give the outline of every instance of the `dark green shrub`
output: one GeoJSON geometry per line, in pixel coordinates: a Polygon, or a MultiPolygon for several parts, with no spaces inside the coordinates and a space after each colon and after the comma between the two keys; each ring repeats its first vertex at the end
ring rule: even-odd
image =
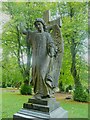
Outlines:
{"type": "Polygon", "coordinates": [[[84,88],[79,86],[78,85],[74,91],[73,96],[73,97],[75,101],[84,102],[88,102],[88,91],[87,93],[85,89],[84,91],[84,88]]]}
{"type": "Polygon", "coordinates": [[[7,87],[11,87],[12,86],[10,82],[9,84],[8,82],[7,87]]]}
{"type": "Polygon", "coordinates": [[[66,92],[69,92],[69,90],[72,90],[72,86],[70,85],[66,88],[66,92]]]}
{"type": "Polygon", "coordinates": [[[59,84],[59,88],[60,92],[64,92],[64,87],[62,81],[60,81],[59,84]]]}
{"type": "Polygon", "coordinates": [[[5,82],[2,82],[2,88],[6,88],[7,87],[5,82]]]}
{"type": "Polygon", "coordinates": [[[32,93],[32,86],[24,84],[22,84],[20,89],[20,93],[23,95],[31,95],[32,93]]]}

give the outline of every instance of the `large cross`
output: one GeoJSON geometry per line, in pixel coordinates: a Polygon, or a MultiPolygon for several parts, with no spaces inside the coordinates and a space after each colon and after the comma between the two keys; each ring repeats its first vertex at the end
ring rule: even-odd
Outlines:
{"type": "Polygon", "coordinates": [[[61,22],[60,15],[59,16],[55,15],[53,21],[51,18],[51,14],[50,10],[48,10],[43,13],[43,18],[46,23],[48,26],[49,27],[53,27],[54,25],[58,25],[60,28],[62,24],[61,22]]]}
{"type": "Polygon", "coordinates": [[[58,81],[60,73],[60,71],[62,60],[63,53],[64,49],[62,34],[60,29],[61,25],[61,21],[60,16],[55,15],[54,19],[50,18],[52,17],[49,10],[48,10],[44,12],[43,17],[44,20],[47,26],[47,29],[49,33],[50,31],[53,41],[54,39],[54,42],[58,52],[56,53],[58,53],[55,59],[54,57],[51,61],[52,64],[51,69],[51,74],[50,75],[52,76],[54,85],[56,86],[54,87],[58,86],[58,81]]]}

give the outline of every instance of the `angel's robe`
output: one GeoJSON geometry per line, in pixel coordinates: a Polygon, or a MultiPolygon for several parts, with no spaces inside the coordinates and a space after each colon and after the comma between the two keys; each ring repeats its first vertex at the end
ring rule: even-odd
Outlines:
{"type": "Polygon", "coordinates": [[[42,94],[40,95],[45,96],[49,94],[48,88],[46,83],[48,79],[49,80],[50,80],[51,83],[52,81],[52,77],[50,75],[50,70],[51,60],[53,56],[54,56],[56,51],[55,50],[55,46],[53,41],[49,33],[47,32],[41,32],[43,33],[35,32],[30,32],[29,35],[29,39],[28,39],[29,41],[32,46],[32,83],[34,87],[34,92],[37,94],[42,94]]]}

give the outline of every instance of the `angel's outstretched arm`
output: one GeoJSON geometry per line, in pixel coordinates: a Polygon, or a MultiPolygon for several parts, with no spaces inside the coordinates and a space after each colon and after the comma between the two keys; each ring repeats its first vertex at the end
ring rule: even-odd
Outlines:
{"type": "Polygon", "coordinates": [[[32,44],[33,32],[31,30],[27,29],[28,30],[24,29],[22,32],[22,34],[26,35],[26,40],[27,44],[32,44]]]}

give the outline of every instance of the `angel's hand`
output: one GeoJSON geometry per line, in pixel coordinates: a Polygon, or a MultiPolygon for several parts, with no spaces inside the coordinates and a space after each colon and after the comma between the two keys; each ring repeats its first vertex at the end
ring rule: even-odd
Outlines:
{"type": "Polygon", "coordinates": [[[50,45],[49,49],[49,53],[48,51],[50,57],[56,57],[58,52],[56,48],[54,47],[56,46],[51,47],[50,45]]]}
{"type": "Polygon", "coordinates": [[[58,51],[59,50],[55,49],[54,57],[56,58],[58,51]]]}

